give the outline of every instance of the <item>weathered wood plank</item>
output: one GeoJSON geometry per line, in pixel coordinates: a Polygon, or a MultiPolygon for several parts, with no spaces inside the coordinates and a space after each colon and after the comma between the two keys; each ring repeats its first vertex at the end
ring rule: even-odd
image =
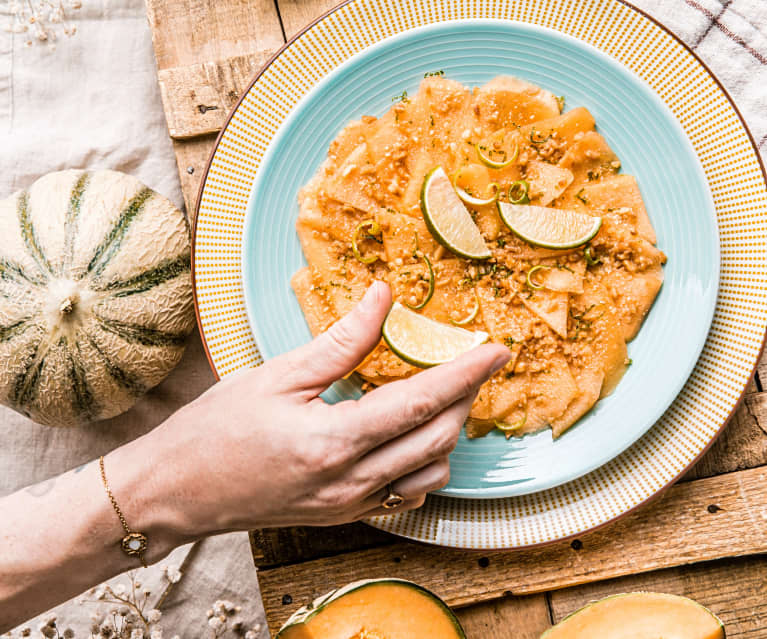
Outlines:
{"type": "Polygon", "coordinates": [[[767,433],[767,391],[763,391],[761,392],[752,394],[747,396],[744,402],[746,409],[756,422],[763,433],[767,433]]]}
{"type": "Polygon", "coordinates": [[[686,475],[682,481],[708,477],[724,473],[756,467],[767,464],[767,393],[759,393],[752,379],[745,398],[724,431],[703,458],[686,475]]]}
{"type": "Polygon", "coordinates": [[[510,639],[538,639],[543,631],[550,626],[550,617],[548,604],[544,594],[518,597],[510,595],[494,601],[482,603],[455,611],[469,639],[510,639]]]}
{"type": "Polygon", "coordinates": [[[251,532],[251,546],[254,551],[254,560],[257,567],[261,569],[335,555],[341,552],[389,545],[397,542],[399,538],[359,522],[346,525],[325,527],[300,527],[264,529],[251,532]]]}
{"type": "Polygon", "coordinates": [[[391,546],[360,551],[259,572],[259,579],[268,622],[276,628],[296,607],[283,604],[283,595],[290,595],[291,601],[304,602],[335,587],[360,578],[395,576],[413,580],[441,594],[450,605],[459,607],[499,598],[507,592],[517,595],[535,593],[632,574],[714,559],[767,552],[767,468],[758,468],[679,484],[668,491],[665,497],[603,529],[572,543],[563,542],[540,548],[485,555],[402,542],[391,546]]]}
{"type": "Polygon", "coordinates": [[[760,391],[767,391],[767,349],[765,349],[759,362],[757,366],[757,371],[756,375],[757,383],[760,391]]]}
{"type": "Polygon", "coordinates": [[[183,139],[217,132],[222,128],[227,116],[258,71],[274,52],[269,49],[216,62],[210,61],[188,66],[159,70],[158,77],[170,136],[175,139],[183,139]]]}
{"type": "Polygon", "coordinates": [[[211,152],[217,136],[213,134],[186,140],[174,140],[173,144],[187,213],[191,223],[196,213],[195,208],[200,184],[211,152]]]}
{"type": "Polygon", "coordinates": [[[650,591],[670,593],[690,597],[707,607],[720,617],[725,624],[728,639],[761,639],[767,636],[767,557],[751,557],[698,564],[693,567],[681,567],[580,586],[551,593],[550,600],[554,621],[559,621],[567,615],[590,601],[621,592],[650,591]]]}
{"type": "Polygon", "coordinates": [[[161,70],[223,60],[278,48],[285,42],[276,8],[273,2],[267,1],[231,0],[147,0],[147,14],[152,33],[157,66],[161,70]]]}
{"type": "Polygon", "coordinates": [[[339,4],[341,0],[278,0],[279,11],[282,21],[287,39],[289,40],[308,24],[339,4]]]}

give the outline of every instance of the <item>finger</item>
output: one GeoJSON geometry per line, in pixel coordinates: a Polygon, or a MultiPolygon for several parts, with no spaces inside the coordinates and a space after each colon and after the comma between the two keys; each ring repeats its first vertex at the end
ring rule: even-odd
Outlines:
{"type": "Polygon", "coordinates": [[[510,360],[510,350],[504,346],[497,344],[485,344],[469,351],[453,361],[421,372],[412,377],[384,385],[365,395],[351,410],[355,425],[352,445],[365,453],[427,421],[461,399],[476,392],[480,385],[510,360]]]}
{"type": "Polygon", "coordinates": [[[391,293],[387,283],[380,281],[375,281],[352,311],[336,322],[326,331],[307,344],[272,360],[271,364],[276,378],[284,381],[287,390],[305,390],[317,395],[335,381],[343,377],[356,368],[380,341],[382,324],[391,306],[391,293]]]}
{"type": "MultiPolygon", "coordinates": [[[[437,459],[426,465],[392,482],[391,486],[393,491],[408,501],[416,500],[428,493],[441,489],[448,483],[450,476],[449,458],[445,456],[437,459]]],[[[361,509],[366,512],[380,507],[382,502],[388,495],[388,485],[378,489],[361,502],[361,509]]]]}
{"type": "Polygon", "coordinates": [[[367,519],[371,517],[386,515],[391,515],[419,508],[424,504],[426,498],[426,494],[416,499],[407,501],[395,508],[391,509],[387,509],[379,506],[359,515],[356,519],[358,520],[367,519]]]}
{"type": "MultiPolygon", "coordinates": [[[[380,490],[390,481],[396,480],[398,487],[402,478],[429,465],[437,460],[446,459],[455,447],[462,427],[471,408],[475,395],[473,394],[460,400],[428,422],[373,450],[358,461],[351,471],[354,480],[363,494],[370,494],[380,490]]],[[[413,494],[402,494],[407,498],[413,494]]]]}

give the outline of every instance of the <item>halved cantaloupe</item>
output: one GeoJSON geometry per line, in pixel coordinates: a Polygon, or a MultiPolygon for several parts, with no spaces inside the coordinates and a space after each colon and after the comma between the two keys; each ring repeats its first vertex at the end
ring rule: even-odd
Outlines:
{"type": "Polygon", "coordinates": [[[725,639],[724,625],[714,614],[701,605],[687,598],[668,594],[640,592],[614,595],[589,604],[573,613],[555,626],[544,632],[540,639],[725,639]]]}
{"type": "Polygon", "coordinates": [[[279,631],[276,639],[466,639],[465,634],[454,614],[440,598],[422,587],[408,581],[396,579],[360,580],[316,599],[296,612],[279,631]]]}

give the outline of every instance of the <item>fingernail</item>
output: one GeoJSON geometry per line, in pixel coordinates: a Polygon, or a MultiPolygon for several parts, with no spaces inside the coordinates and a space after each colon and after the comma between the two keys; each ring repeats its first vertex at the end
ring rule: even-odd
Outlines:
{"type": "Polygon", "coordinates": [[[494,360],[491,366],[491,375],[495,373],[501,369],[510,361],[511,357],[511,353],[509,352],[500,355],[494,360]]]}
{"type": "Polygon", "coordinates": [[[361,302],[365,307],[371,307],[377,305],[380,299],[383,283],[380,281],[374,281],[367,290],[362,299],[361,302]]]}

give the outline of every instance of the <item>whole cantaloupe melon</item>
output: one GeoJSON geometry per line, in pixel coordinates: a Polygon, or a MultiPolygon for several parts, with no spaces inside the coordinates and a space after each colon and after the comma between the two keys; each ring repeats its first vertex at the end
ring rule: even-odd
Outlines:
{"type": "Polygon", "coordinates": [[[131,407],[139,396],[160,382],[179,361],[194,323],[190,262],[189,227],[182,211],[131,176],[117,172],[68,170],[45,175],[28,188],[0,201],[0,402],[45,425],[68,426],[115,416],[131,407]]]}

